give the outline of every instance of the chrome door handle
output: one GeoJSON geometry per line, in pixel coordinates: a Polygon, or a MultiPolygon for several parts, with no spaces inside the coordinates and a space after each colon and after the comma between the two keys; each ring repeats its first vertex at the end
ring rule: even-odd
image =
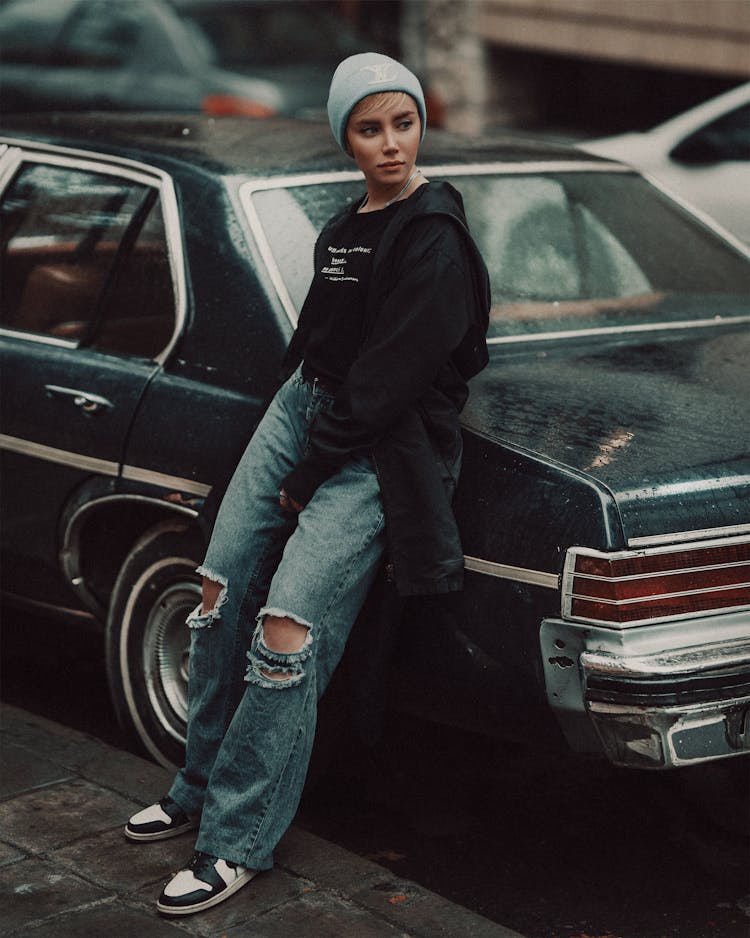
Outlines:
{"type": "Polygon", "coordinates": [[[69,388],[53,385],[45,385],[45,391],[49,397],[64,399],[70,399],[74,405],[87,414],[95,414],[112,407],[111,402],[105,398],[91,393],[69,388]]]}

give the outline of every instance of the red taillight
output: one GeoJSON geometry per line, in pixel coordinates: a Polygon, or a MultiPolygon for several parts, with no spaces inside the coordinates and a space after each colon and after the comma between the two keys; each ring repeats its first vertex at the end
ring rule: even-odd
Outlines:
{"type": "Polygon", "coordinates": [[[206,96],[202,102],[202,113],[213,116],[239,116],[257,118],[271,117],[275,113],[273,109],[259,102],[235,96],[214,94],[206,96]]]}
{"type": "Polygon", "coordinates": [[[563,617],[607,624],[625,625],[657,620],[750,608],[750,539],[733,538],[721,541],[607,554],[582,548],[572,548],[567,555],[563,580],[563,617]]]}

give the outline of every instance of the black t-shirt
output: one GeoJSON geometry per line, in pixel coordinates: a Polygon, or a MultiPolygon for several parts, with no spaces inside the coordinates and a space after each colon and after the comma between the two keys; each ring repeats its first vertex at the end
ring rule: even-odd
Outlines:
{"type": "Polygon", "coordinates": [[[307,303],[312,326],[305,354],[305,367],[316,375],[335,383],[343,382],[356,356],[361,345],[363,320],[372,272],[373,260],[382,235],[401,203],[397,202],[379,211],[357,214],[356,206],[352,208],[330,232],[322,249],[322,264],[315,271],[307,303]]]}

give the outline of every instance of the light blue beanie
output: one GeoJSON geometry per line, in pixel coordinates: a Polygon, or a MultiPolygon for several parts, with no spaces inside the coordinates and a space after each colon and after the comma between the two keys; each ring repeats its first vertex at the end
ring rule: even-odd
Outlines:
{"type": "Polygon", "coordinates": [[[342,148],[346,151],[346,126],[352,110],[364,97],[381,92],[405,92],[415,100],[421,123],[421,139],[424,138],[426,127],[426,111],[423,91],[417,77],[399,62],[383,54],[368,52],[351,56],[340,63],[332,78],[327,105],[329,120],[334,137],[342,148]]]}

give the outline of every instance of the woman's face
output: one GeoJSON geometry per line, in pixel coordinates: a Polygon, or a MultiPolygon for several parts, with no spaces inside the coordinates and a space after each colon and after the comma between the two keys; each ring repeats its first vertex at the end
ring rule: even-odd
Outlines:
{"type": "Polygon", "coordinates": [[[414,170],[421,137],[421,128],[418,110],[414,101],[409,95],[399,92],[368,96],[353,109],[348,121],[346,135],[349,150],[366,179],[369,191],[388,193],[397,192],[406,182],[414,170]]]}

